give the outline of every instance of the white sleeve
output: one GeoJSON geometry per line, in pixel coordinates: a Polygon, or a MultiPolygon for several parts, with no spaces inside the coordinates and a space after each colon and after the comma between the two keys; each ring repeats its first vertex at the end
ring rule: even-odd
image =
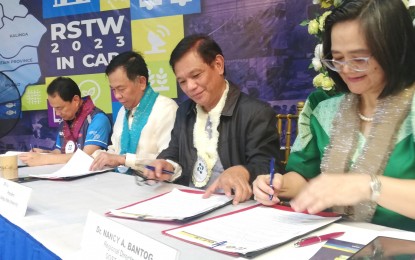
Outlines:
{"type": "Polygon", "coordinates": [[[108,146],[108,153],[116,154],[120,154],[121,148],[121,136],[123,128],[123,124],[125,115],[125,108],[122,106],[118,112],[113,128],[113,132],[111,136],[111,145],[108,146]]]}

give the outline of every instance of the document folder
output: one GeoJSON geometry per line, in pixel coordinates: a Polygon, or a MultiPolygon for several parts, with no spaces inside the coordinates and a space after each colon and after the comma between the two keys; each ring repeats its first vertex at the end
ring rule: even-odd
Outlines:
{"type": "Polygon", "coordinates": [[[291,208],[277,205],[270,207],[259,205],[255,205],[247,208],[204,220],[163,231],[162,233],[193,244],[231,255],[240,256],[251,258],[283,244],[303,236],[313,231],[317,230],[338,220],[341,218],[332,213],[324,213],[320,215],[312,215],[304,213],[293,212],[291,208]]]}
{"type": "Polygon", "coordinates": [[[117,209],[109,211],[106,215],[112,217],[118,217],[139,220],[164,221],[176,221],[185,222],[199,217],[231,203],[232,199],[220,194],[214,194],[207,198],[202,198],[204,191],[196,190],[186,190],[174,189],[171,191],[160,195],[117,209]]]}

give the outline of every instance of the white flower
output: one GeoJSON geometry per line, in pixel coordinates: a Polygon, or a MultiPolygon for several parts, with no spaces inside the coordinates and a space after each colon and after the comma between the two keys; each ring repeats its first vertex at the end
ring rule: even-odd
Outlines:
{"type": "Polygon", "coordinates": [[[315,56],[312,60],[312,66],[313,66],[315,71],[319,71],[322,67],[321,59],[323,58],[323,48],[322,44],[317,44],[315,48],[314,54],[315,56]]]}
{"type": "Polygon", "coordinates": [[[312,60],[312,64],[314,68],[315,71],[318,71],[322,68],[322,64],[319,58],[314,57],[312,60]]]}
{"type": "Polygon", "coordinates": [[[321,2],[321,0],[313,0],[313,4],[320,4],[321,2]]]}
{"type": "Polygon", "coordinates": [[[320,42],[320,44],[317,44],[315,48],[314,55],[317,58],[322,59],[323,57],[323,46],[320,42]]]}

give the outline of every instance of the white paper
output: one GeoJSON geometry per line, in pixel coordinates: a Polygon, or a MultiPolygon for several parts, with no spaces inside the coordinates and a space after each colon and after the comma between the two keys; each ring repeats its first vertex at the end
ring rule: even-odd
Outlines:
{"type": "Polygon", "coordinates": [[[53,173],[36,175],[28,175],[30,176],[39,178],[58,179],[65,178],[78,177],[90,174],[97,173],[109,170],[111,168],[106,168],[101,170],[95,171],[90,171],[89,169],[94,159],[80,149],[77,150],[73,155],[69,161],[61,168],[53,173]]]}
{"type": "Polygon", "coordinates": [[[214,194],[207,198],[206,199],[202,198],[203,194],[197,193],[192,193],[181,191],[177,189],[173,189],[171,192],[150,200],[138,203],[129,207],[117,210],[110,210],[111,214],[118,216],[138,218],[139,219],[177,220],[181,220],[188,217],[191,217],[228,203],[231,199],[224,195],[218,195],[214,194]]]}
{"type": "Polygon", "coordinates": [[[341,217],[323,217],[312,215],[281,210],[270,207],[260,206],[248,210],[232,214],[191,225],[182,227],[168,231],[166,233],[185,240],[209,247],[213,247],[217,243],[224,243],[214,248],[222,251],[245,254],[273,246],[303,235],[335,221],[341,217]]]}
{"type": "Polygon", "coordinates": [[[23,217],[25,216],[29,200],[31,195],[32,189],[28,187],[22,185],[2,178],[0,178],[0,214],[4,215],[4,216],[13,218],[14,217],[23,217]]]}

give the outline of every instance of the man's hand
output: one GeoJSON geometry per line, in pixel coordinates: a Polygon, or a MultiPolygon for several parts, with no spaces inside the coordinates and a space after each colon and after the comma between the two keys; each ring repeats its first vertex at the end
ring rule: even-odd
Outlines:
{"type": "Polygon", "coordinates": [[[232,193],[232,189],[234,191],[234,195],[233,204],[236,205],[240,202],[244,202],[250,198],[252,194],[252,190],[248,180],[250,176],[248,171],[245,167],[241,166],[234,166],[225,170],[211,186],[207,188],[203,197],[207,198],[217,190],[222,189],[225,193],[226,196],[231,197],[232,193]]]}
{"type": "Polygon", "coordinates": [[[174,167],[164,159],[157,159],[150,163],[149,165],[154,167],[154,170],[144,169],[143,175],[147,178],[149,179],[161,181],[168,181],[172,178],[172,174],[163,173],[162,170],[165,170],[173,172],[174,171],[174,167]]]}
{"type": "Polygon", "coordinates": [[[125,157],[124,155],[112,154],[105,152],[101,152],[94,160],[91,165],[90,168],[91,171],[100,170],[104,168],[106,166],[110,167],[114,167],[125,164],[125,157]]]}
{"type": "Polygon", "coordinates": [[[48,154],[42,154],[35,152],[26,152],[28,153],[23,153],[18,156],[19,159],[23,162],[29,166],[36,166],[45,165],[45,164],[44,160],[48,158],[44,158],[50,155],[48,154]]]}

